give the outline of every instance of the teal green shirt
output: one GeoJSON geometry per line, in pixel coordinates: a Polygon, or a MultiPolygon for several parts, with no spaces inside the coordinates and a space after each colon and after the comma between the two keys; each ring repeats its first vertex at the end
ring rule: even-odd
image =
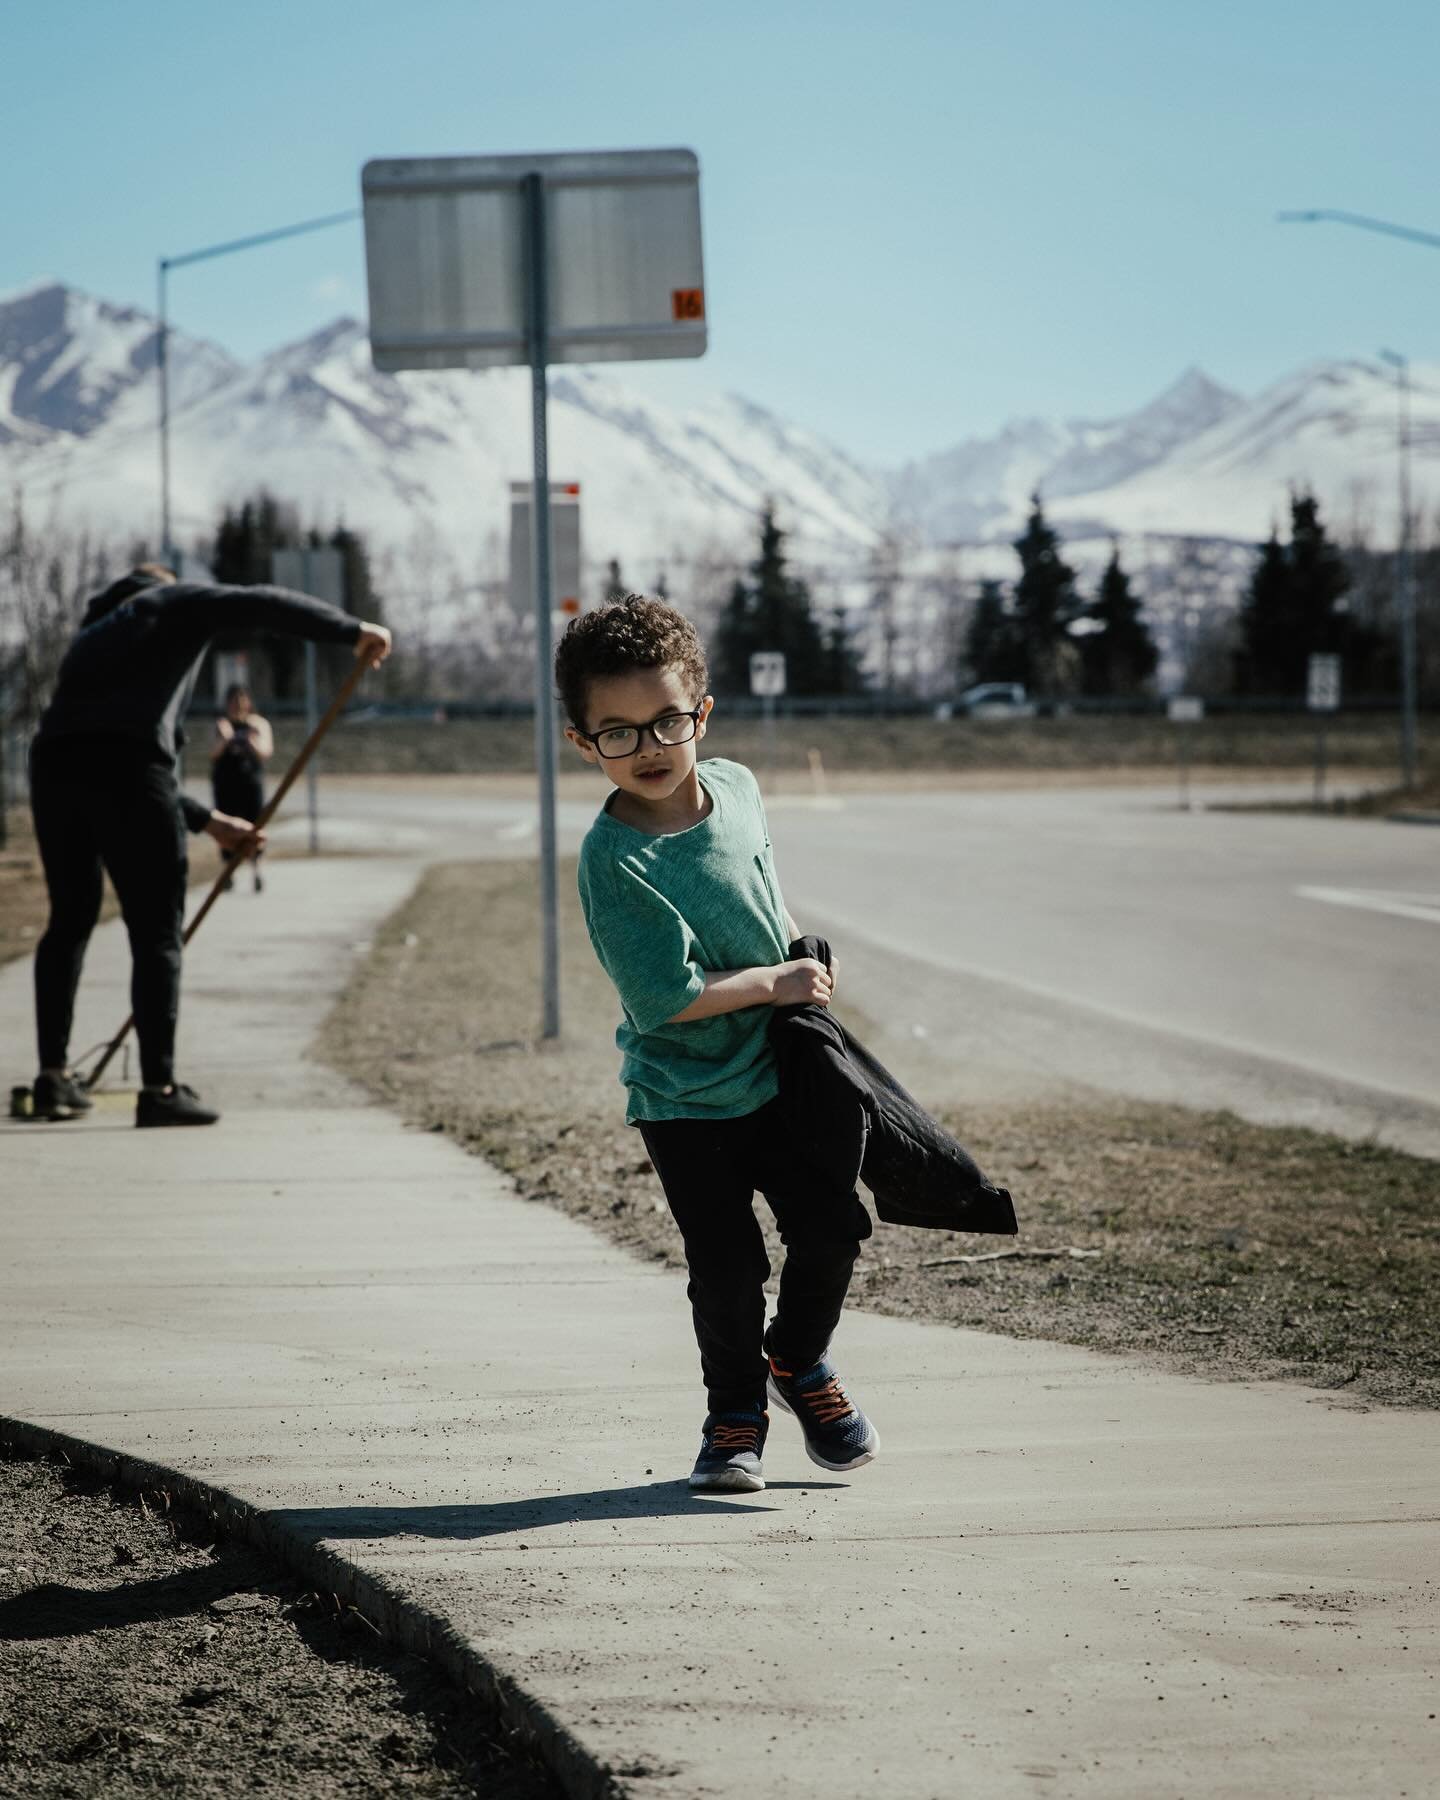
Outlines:
{"type": "Polygon", "coordinates": [[[669,1022],[703,991],[705,972],[775,965],[789,959],[786,918],[757,781],[744,765],[715,757],[698,763],[699,782],[713,803],[708,817],[682,832],[652,836],[624,824],[602,809],[583,842],[579,864],[579,892],[592,944],[619,994],[624,1016],[615,1038],[623,1058],[620,1078],[628,1090],[627,1121],[742,1117],[767,1103],[779,1090],[767,1033],[772,1010],[766,1004],[680,1024],[669,1022]]]}

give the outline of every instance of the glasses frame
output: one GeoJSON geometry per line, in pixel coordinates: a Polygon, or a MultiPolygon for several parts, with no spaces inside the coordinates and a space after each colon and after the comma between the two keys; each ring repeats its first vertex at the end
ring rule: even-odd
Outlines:
{"type": "Polygon", "coordinates": [[[588,741],[603,760],[622,760],[638,754],[647,731],[659,749],[676,748],[695,739],[700,721],[705,716],[703,707],[692,709],[667,709],[650,721],[636,726],[615,726],[604,728],[603,732],[593,733],[575,727],[577,735],[588,741]],[[682,738],[670,744],[663,743],[653,729],[662,719],[688,717],[692,724],[692,730],[688,737],[682,738]],[[598,739],[608,732],[631,728],[637,732],[635,747],[625,752],[607,753],[600,746],[598,739]]]}

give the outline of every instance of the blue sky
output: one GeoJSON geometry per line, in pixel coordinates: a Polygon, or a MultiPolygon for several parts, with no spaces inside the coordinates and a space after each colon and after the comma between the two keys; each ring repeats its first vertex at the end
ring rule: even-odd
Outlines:
{"type": "MultiPolygon", "coordinates": [[[[984,4],[618,0],[494,6],[471,0],[258,0],[228,8],[201,0],[15,0],[0,19],[0,165],[6,172],[0,292],[48,273],[116,300],[153,304],[155,257],[357,204],[359,167],[369,156],[685,144],[700,153],[712,351],[697,364],[631,365],[626,373],[659,397],[735,388],[820,431],[867,461],[901,461],[1024,413],[1107,416],[1140,404],[1192,363],[1248,392],[1304,360],[1396,348],[1440,360],[1440,253],[1337,226],[1278,227],[1280,207],[1343,207],[1440,231],[1440,112],[1434,101],[1440,13],[1430,0],[1307,0],[997,0],[984,4]]],[[[359,225],[176,274],[175,322],[248,357],[365,306],[359,225]]]]}

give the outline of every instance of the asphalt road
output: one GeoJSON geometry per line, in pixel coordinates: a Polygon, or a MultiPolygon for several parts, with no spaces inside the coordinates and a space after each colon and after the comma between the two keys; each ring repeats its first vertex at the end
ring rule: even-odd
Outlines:
{"type": "Polygon", "coordinates": [[[856,797],[838,815],[779,808],[774,834],[792,912],[811,902],[841,937],[885,944],[941,974],[973,977],[1151,1034],[1161,1033],[1238,1059],[1279,1065],[1323,1084],[1346,1083],[1427,1108],[1440,1101],[1440,830],[1378,822],[1279,815],[1176,811],[1153,792],[1075,792],[856,797]]]}
{"type": "MultiPolygon", "coordinates": [[[[1177,809],[1169,789],[1158,788],[846,795],[825,803],[782,796],[771,805],[772,831],[788,903],[804,928],[824,927],[844,951],[853,996],[894,1033],[962,1066],[973,1088],[1083,1084],[1136,1095],[1231,1107],[1250,1118],[1313,1124],[1440,1155],[1440,830],[1375,821],[1177,809]]],[[[523,782],[484,786],[451,777],[434,783],[332,782],[325,790],[327,845],[460,857],[534,853],[536,814],[523,782]]],[[[576,846],[601,794],[593,784],[568,784],[561,795],[561,847],[576,846]]]]}

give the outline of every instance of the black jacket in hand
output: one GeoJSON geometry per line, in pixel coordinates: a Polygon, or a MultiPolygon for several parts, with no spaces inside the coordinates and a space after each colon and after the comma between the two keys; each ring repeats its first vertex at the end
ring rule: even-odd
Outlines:
{"type": "MultiPolygon", "coordinates": [[[[963,1147],[937,1124],[870,1053],[822,1005],[810,1004],[776,1008],[767,1033],[777,1059],[782,1113],[796,1148],[844,1192],[852,1190],[858,1177],[871,1190],[880,1219],[892,1223],[980,1233],[1015,1234],[1018,1228],[1010,1193],[989,1183],[963,1147]]],[[[830,947],[824,939],[809,935],[791,944],[788,955],[830,964],[830,947]]]]}

